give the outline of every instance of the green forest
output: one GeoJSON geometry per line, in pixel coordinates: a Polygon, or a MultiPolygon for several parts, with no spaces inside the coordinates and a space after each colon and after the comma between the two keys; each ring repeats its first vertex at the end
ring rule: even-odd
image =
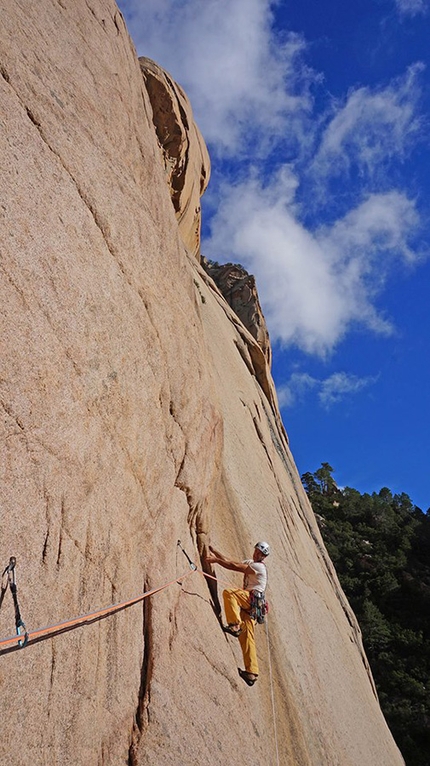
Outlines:
{"type": "Polygon", "coordinates": [[[386,486],[377,492],[363,494],[349,487],[339,488],[333,477],[334,469],[326,462],[313,473],[304,473],[302,481],[315,513],[321,533],[346,595],[358,619],[363,635],[363,642],[376,684],[382,710],[407,766],[429,766],[430,762],[430,509],[425,513],[414,505],[407,494],[393,494],[386,486]]]}

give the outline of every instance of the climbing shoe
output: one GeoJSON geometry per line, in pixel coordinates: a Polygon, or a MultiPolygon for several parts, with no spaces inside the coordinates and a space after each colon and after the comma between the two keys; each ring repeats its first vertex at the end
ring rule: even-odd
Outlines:
{"type": "Polygon", "coordinates": [[[239,636],[242,632],[242,628],[235,628],[230,624],[226,626],[223,626],[223,631],[235,637],[239,637],[239,636]]]}
{"type": "Polygon", "coordinates": [[[240,676],[245,682],[248,686],[253,686],[259,676],[256,675],[248,672],[239,668],[238,667],[238,671],[240,676]]]}

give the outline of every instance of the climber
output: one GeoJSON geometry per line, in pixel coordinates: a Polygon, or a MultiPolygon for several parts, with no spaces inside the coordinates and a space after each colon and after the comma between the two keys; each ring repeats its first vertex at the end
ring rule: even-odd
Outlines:
{"type": "Polygon", "coordinates": [[[238,669],[242,679],[251,687],[258,678],[258,667],[254,633],[255,623],[255,613],[252,608],[255,597],[264,599],[264,595],[267,583],[267,573],[264,559],[270,554],[270,548],[267,542],[257,542],[254,549],[253,558],[240,562],[230,560],[210,546],[211,553],[206,558],[207,563],[220,565],[226,569],[242,572],[244,576],[242,589],[227,588],[223,591],[224,605],[227,624],[222,630],[239,639],[243,655],[245,670],[238,669]]]}

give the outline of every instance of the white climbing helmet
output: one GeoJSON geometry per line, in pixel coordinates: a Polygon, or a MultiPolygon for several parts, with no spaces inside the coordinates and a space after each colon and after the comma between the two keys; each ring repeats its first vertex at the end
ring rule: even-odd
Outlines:
{"type": "Polygon", "coordinates": [[[256,548],[262,552],[267,557],[270,553],[270,547],[268,543],[263,541],[260,541],[255,544],[255,548],[256,548]]]}

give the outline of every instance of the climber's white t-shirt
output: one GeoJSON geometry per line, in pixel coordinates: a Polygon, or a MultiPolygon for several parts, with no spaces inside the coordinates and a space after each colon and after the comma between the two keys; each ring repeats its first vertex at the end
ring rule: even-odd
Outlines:
{"type": "Polygon", "coordinates": [[[243,589],[250,591],[256,590],[261,592],[265,592],[267,583],[267,572],[265,564],[261,562],[255,562],[252,560],[246,560],[242,563],[246,563],[252,570],[252,573],[246,574],[244,576],[243,589]]]}

